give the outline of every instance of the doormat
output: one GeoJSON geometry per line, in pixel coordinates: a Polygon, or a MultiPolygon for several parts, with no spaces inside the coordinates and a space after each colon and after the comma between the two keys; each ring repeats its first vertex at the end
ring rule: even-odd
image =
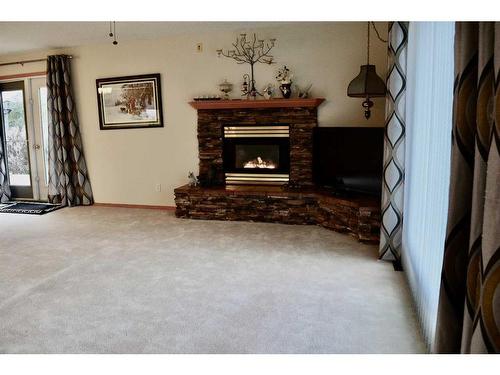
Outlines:
{"type": "Polygon", "coordinates": [[[54,204],[41,202],[24,202],[21,201],[17,202],[8,202],[0,205],[0,213],[10,213],[27,214],[42,215],[53,211],[63,207],[63,206],[59,204],[54,204]]]}

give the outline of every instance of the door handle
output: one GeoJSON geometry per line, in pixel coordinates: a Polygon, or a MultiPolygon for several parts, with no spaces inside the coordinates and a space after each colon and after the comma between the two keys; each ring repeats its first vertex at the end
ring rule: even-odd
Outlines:
{"type": "Polygon", "coordinates": [[[33,146],[35,150],[37,150],[41,148],[42,147],[38,144],[36,144],[33,146]]]}

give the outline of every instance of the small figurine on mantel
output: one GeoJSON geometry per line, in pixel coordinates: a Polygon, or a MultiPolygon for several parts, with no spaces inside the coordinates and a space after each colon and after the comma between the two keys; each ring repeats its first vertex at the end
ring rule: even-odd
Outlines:
{"type": "Polygon", "coordinates": [[[193,172],[189,172],[188,175],[189,183],[188,183],[190,187],[195,187],[199,185],[199,181],[197,177],[196,176],[195,177],[193,172]]]}
{"type": "Polygon", "coordinates": [[[274,85],[273,85],[269,83],[264,87],[263,92],[264,97],[269,100],[270,99],[273,97],[275,89],[274,85]]]}
{"type": "Polygon", "coordinates": [[[243,82],[241,88],[242,95],[240,96],[246,96],[247,99],[256,99],[257,96],[263,96],[263,94],[262,94],[255,89],[255,82],[252,83],[252,82],[249,75],[244,73],[243,78],[243,82]]]}
{"type": "Polygon", "coordinates": [[[309,84],[306,88],[302,89],[297,85],[295,85],[298,93],[298,97],[304,99],[308,98],[310,95],[310,90],[312,86],[312,84],[309,84]]]}
{"type": "Polygon", "coordinates": [[[284,98],[287,99],[291,97],[292,92],[291,88],[293,75],[290,71],[286,66],[282,66],[284,67],[278,71],[276,78],[277,80],[280,84],[279,88],[284,98]]]}

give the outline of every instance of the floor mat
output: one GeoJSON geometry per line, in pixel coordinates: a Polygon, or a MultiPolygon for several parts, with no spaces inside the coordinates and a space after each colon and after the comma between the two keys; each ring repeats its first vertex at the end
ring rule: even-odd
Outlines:
{"type": "Polygon", "coordinates": [[[55,204],[40,202],[8,202],[0,205],[0,213],[10,213],[27,214],[42,215],[48,213],[63,207],[63,206],[59,204],[55,204]]]}

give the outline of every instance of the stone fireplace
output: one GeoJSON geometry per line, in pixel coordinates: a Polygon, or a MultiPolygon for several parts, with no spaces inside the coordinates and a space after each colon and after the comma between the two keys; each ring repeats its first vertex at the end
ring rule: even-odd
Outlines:
{"type": "MultiPolygon", "coordinates": [[[[237,150],[232,148],[239,143],[241,152],[245,150],[244,144],[256,146],[273,145],[276,147],[265,147],[267,152],[276,153],[279,147],[280,167],[276,174],[283,175],[276,178],[282,180],[274,182],[282,184],[287,183],[285,174],[288,174],[288,183],[292,186],[302,187],[313,185],[312,165],[313,153],[313,130],[317,125],[317,108],[325,99],[294,99],[276,100],[242,100],[199,102],[191,103],[198,111],[199,176],[203,185],[224,185],[226,181],[226,168],[232,169],[227,173],[260,174],[273,174],[273,171],[256,168],[251,172],[248,168],[236,168],[233,160],[225,160],[236,154],[237,150]],[[235,131],[240,133],[237,137],[244,132],[248,134],[247,140],[240,139],[235,141],[233,137],[235,131]],[[288,155],[284,155],[287,145],[289,150],[288,155]]],[[[247,152],[253,152],[248,147],[247,152]]]]}
{"type": "Polygon", "coordinates": [[[175,189],[176,216],[180,218],[276,222],[291,224],[313,224],[337,231],[350,233],[362,242],[378,242],[380,226],[380,202],[368,197],[342,198],[313,185],[313,131],[317,125],[317,108],[325,99],[274,99],[270,100],[235,100],[201,101],[189,103],[199,112],[197,128],[199,157],[199,177],[201,186],[193,187],[186,185],[175,189]]]}

